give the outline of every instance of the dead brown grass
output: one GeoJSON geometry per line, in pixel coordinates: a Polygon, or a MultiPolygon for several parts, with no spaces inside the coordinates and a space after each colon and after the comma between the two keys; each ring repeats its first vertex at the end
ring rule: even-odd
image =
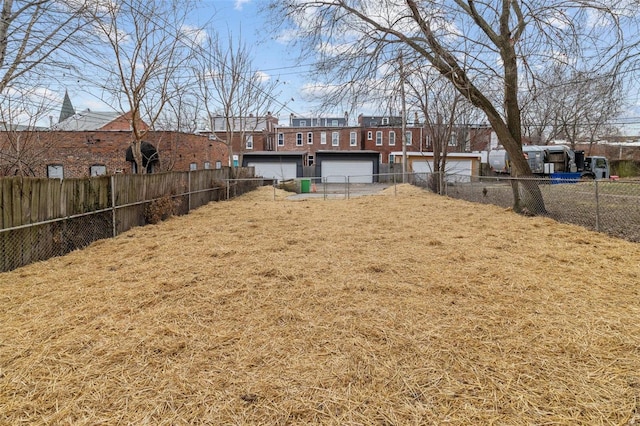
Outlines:
{"type": "Polygon", "coordinates": [[[283,193],[266,187],[231,202],[213,203],[189,214],[93,244],[84,250],[0,275],[0,424],[274,424],[389,425],[426,424],[597,424],[640,425],[640,246],[541,218],[524,218],[498,208],[437,197],[410,186],[400,186],[396,197],[390,188],[380,195],[347,200],[286,201],[283,193]]]}

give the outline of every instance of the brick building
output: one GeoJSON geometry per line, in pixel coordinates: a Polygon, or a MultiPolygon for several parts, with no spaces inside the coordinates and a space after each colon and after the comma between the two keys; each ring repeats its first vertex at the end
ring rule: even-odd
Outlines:
{"type": "Polygon", "coordinates": [[[275,136],[276,142],[274,151],[297,152],[306,153],[306,158],[307,166],[313,165],[317,151],[359,151],[363,149],[360,129],[357,127],[325,127],[321,126],[317,127],[277,127],[275,136]]]}
{"type": "MultiPolygon", "coordinates": [[[[137,168],[131,150],[132,132],[132,113],[123,114],[111,111],[92,111],[88,109],[76,113],[66,93],[59,122],[46,129],[0,132],[0,175],[10,175],[21,174],[40,177],[71,178],[119,173],[133,173],[137,168]]],[[[180,171],[223,167],[229,164],[228,148],[209,134],[200,135],[171,131],[150,131],[146,123],[138,121],[138,128],[147,132],[144,136],[142,147],[143,155],[143,165],[149,172],[180,171]]]]}
{"type": "Polygon", "coordinates": [[[245,117],[233,117],[229,118],[221,116],[214,116],[210,118],[211,126],[211,130],[209,134],[211,140],[219,142],[226,146],[228,159],[231,155],[231,162],[224,165],[239,166],[242,162],[242,158],[245,152],[273,151],[275,148],[274,134],[280,120],[269,112],[264,116],[255,116],[251,114],[245,117]]]}
{"type": "MultiPolygon", "coordinates": [[[[131,145],[131,133],[127,131],[40,131],[36,132],[23,132],[19,136],[24,142],[22,155],[29,157],[24,174],[39,177],[73,178],[116,173],[132,173],[134,169],[133,163],[127,160],[127,153],[131,145]]],[[[151,172],[181,171],[209,168],[219,168],[229,163],[225,145],[210,140],[206,135],[200,135],[166,131],[160,132],[150,131],[145,136],[145,141],[154,148],[157,154],[151,161],[151,172]]],[[[0,136],[0,146],[6,146],[9,139],[16,137],[15,132],[2,132],[0,136]]],[[[12,169],[5,164],[0,170],[5,175],[17,174],[16,165],[12,169]]]]}
{"type": "MultiPolygon", "coordinates": [[[[402,127],[389,126],[364,127],[362,128],[363,142],[363,149],[377,151],[381,153],[380,160],[383,163],[393,163],[393,152],[402,151],[402,127]]],[[[424,136],[424,129],[421,127],[412,127],[406,126],[406,152],[419,152],[426,151],[429,147],[426,146],[426,140],[424,136]]]]}

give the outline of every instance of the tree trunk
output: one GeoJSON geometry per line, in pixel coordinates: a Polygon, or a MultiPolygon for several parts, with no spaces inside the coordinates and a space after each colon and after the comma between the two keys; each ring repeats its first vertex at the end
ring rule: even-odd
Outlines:
{"type": "Polygon", "coordinates": [[[507,152],[511,163],[512,186],[514,200],[513,205],[513,210],[518,213],[530,215],[540,215],[547,214],[543,197],[537,182],[530,170],[528,162],[523,155],[521,141],[516,141],[502,121],[488,116],[490,122],[500,141],[507,152]]]}

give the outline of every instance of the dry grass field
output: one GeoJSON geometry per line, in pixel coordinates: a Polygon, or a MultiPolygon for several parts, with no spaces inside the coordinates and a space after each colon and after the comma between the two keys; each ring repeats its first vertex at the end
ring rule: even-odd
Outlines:
{"type": "Polygon", "coordinates": [[[0,424],[65,424],[354,425],[495,424],[640,425],[640,246],[542,218],[522,218],[505,209],[439,197],[405,185],[376,195],[343,200],[284,200],[284,194],[265,187],[232,201],[212,203],[189,214],[95,243],[86,249],[0,275],[0,424]]]}

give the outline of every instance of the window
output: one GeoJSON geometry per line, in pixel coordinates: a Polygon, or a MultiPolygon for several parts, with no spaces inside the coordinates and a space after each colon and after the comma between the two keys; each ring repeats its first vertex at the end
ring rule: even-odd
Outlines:
{"type": "Polygon", "coordinates": [[[298,146],[302,146],[303,144],[302,133],[297,133],[296,136],[296,145],[298,146]]]}
{"type": "Polygon", "coordinates": [[[278,143],[277,141],[278,146],[284,146],[284,134],[282,133],[278,133],[278,143]]]}
{"type": "Polygon", "coordinates": [[[246,149],[253,149],[253,135],[247,135],[246,138],[246,149]]]}
{"type": "Polygon", "coordinates": [[[306,125],[306,120],[300,120],[299,122],[299,126],[301,127],[305,127],[306,125]]]}
{"type": "Polygon", "coordinates": [[[383,131],[377,131],[376,134],[376,146],[381,146],[383,145],[382,132],[383,131]]]}
{"type": "Polygon", "coordinates": [[[207,161],[208,162],[204,162],[204,169],[211,169],[211,163],[207,161]]]}
{"type": "Polygon", "coordinates": [[[367,134],[367,140],[372,140],[373,138],[373,133],[372,131],[368,131],[367,134]]]}
{"type": "Polygon", "coordinates": [[[391,146],[395,145],[396,141],[396,136],[395,131],[390,131],[389,134],[389,145],[391,146]]]}
{"type": "Polygon", "coordinates": [[[339,146],[339,132],[332,132],[332,146],[339,146]]]}
{"type": "Polygon", "coordinates": [[[405,134],[406,141],[406,145],[411,145],[412,143],[412,132],[408,131],[405,134]]]}
{"type": "Polygon", "coordinates": [[[216,160],[215,167],[217,169],[221,169],[222,167],[222,162],[218,160],[217,162],[216,160]]]}
{"type": "Polygon", "coordinates": [[[350,132],[350,146],[355,146],[357,145],[357,141],[356,132],[350,132]]]}
{"type": "Polygon", "coordinates": [[[62,165],[56,164],[54,165],[48,165],[47,168],[47,174],[48,178],[52,178],[63,179],[64,175],[64,170],[62,165]]]}
{"type": "Polygon", "coordinates": [[[312,155],[308,155],[308,159],[307,157],[308,162],[308,166],[312,166],[314,163],[314,156],[312,155]]]}
{"type": "Polygon", "coordinates": [[[320,137],[320,143],[321,145],[325,145],[327,142],[326,132],[321,132],[320,137]]]}
{"type": "Polygon", "coordinates": [[[90,176],[99,176],[106,175],[106,165],[97,164],[96,165],[92,165],[90,168],[90,176]]]}
{"type": "Polygon", "coordinates": [[[338,125],[338,120],[335,120],[335,119],[331,121],[331,126],[333,127],[337,127],[338,125]]]}
{"type": "Polygon", "coordinates": [[[190,168],[189,166],[190,171],[194,171],[197,170],[197,163],[193,162],[195,163],[190,163],[190,168]]]}
{"type": "Polygon", "coordinates": [[[308,132],[307,135],[307,144],[308,144],[312,145],[313,143],[313,134],[312,132],[308,132]]]}
{"type": "Polygon", "coordinates": [[[453,147],[458,145],[457,144],[456,135],[454,134],[452,134],[448,145],[453,147]]]}
{"type": "Polygon", "coordinates": [[[382,125],[388,125],[389,123],[389,119],[388,117],[384,117],[383,119],[382,117],[382,125]]]}

